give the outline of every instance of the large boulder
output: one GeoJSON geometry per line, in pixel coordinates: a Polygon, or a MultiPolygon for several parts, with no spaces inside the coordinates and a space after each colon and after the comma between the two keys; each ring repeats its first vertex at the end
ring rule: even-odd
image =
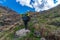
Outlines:
{"type": "Polygon", "coordinates": [[[30,34],[30,30],[26,30],[25,28],[17,31],[16,30],[16,35],[20,37],[26,36],[29,32],[30,34]]]}

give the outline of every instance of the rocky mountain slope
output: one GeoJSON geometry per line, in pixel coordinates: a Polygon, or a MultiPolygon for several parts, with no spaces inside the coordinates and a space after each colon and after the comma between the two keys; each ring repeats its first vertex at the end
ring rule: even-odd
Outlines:
{"type": "MultiPolygon", "coordinates": [[[[0,23],[1,23],[4,25],[8,25],[13,24],[18,21],[20,21],[21,18],[19,14],[18,14],[14,11],[2,6],[0,6],[0,23]]],[[[1,25],[2,24],[0,24],[0,25],[1,25]]]]}
{"type": "Polygon", "coordinates": [[[16,14],[18,13],[6,7],[0,5],[0,40],[5,40],[5,38],[16,30],[17,29],[13,30],[13,29],[18,26],[15,25],[20,25],[21,23],[21,18],[20,14],[16,14]]]}
{"type": "MultiPolygon", "coordinates": [[[[29,40],[40,40],[41,37],[43,37],[46,38],[46,40],[53,40],[54,39],[54,40],[60,40],[60,5],[58,5],[57,7],[51,9],[46,11],[42,11],[42,12],[28,12],[30,14],[31,19],[28,25],[30,30],[31,30],[31,33],[25,37],[22,38],[17,38],[17,40],[23,39],[22,40],[27,40],[28,38],[29,40]],[[37,38],[37,37],[35,37],[37,35],[33,33],[37,31],[41,34],[39,35],[40,37],[37,38]]],[[[23,24],[22,19],[21,19],[21,15],[16,13],[15,11],[11,10],[10,9],[2,6],[0,6],[0,27],[2,27],[2,29],[0,28],[1,30],[4,28],[4,30],[6,30],[6,31],[4,31],[2,33],[0,33],[0,39],[4,39],[4,40],[14,40],[14,34],[16,31],[19,30],[19,29],[24,28],[24,25],[18,25],[18,24],[22,23],[23,24]],[[5,28],[9,28],[7,31],[5,28]],[[17,23],[17,25],[14,24],[17,23]],[[8,35],[6,35],[7,33],[8,35]],[[13,25],[11,26],[11,25],[13,25]],[[6,26],[8,26],[6,27],[6,26]],[[11,32],[13,32],[11,33],[11,32]],[[4,34],[4,33],[6,33],[4,34]],[[5,35],[3,36],[3,35],[5,35]],[[3,26],[3,27],[2,26],[3,26]],[[9,32],[9,33],[8,33],[9,32]],[[2,33],[3,33],[3,34],[2,33]],[[12,38],[12,39],[11,39],[12,38]]]]}

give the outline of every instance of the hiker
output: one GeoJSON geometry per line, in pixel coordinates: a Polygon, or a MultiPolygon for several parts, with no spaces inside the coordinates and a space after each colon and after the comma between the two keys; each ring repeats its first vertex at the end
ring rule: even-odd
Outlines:
{"type": "Polygon", "coordinates": [[[29,14],[26,14],[23,16],[22,17],[25,27],[25,29],[28,29],[28,23],[30,20],[29,14]]]}

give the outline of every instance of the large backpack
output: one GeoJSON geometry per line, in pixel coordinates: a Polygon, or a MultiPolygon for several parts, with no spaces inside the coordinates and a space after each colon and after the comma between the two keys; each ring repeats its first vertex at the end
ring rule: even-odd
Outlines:
{"type": "Polygon", "coordinates": [[[30,17],[28,16],[24,16],[22,17],[23,21],[29,21],[30,19],[30,17]]]}

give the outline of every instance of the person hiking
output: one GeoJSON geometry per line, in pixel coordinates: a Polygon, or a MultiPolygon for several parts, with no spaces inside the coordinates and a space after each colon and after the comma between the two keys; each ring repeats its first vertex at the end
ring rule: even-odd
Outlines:
{"type": "Polygon", "coordinates": [[[26,15],[22,16],[22,19],[24,23],[25,27],[25,29],[28,29],[28,23],[30,20],[29,14],[24,14],[26,15]]]}

